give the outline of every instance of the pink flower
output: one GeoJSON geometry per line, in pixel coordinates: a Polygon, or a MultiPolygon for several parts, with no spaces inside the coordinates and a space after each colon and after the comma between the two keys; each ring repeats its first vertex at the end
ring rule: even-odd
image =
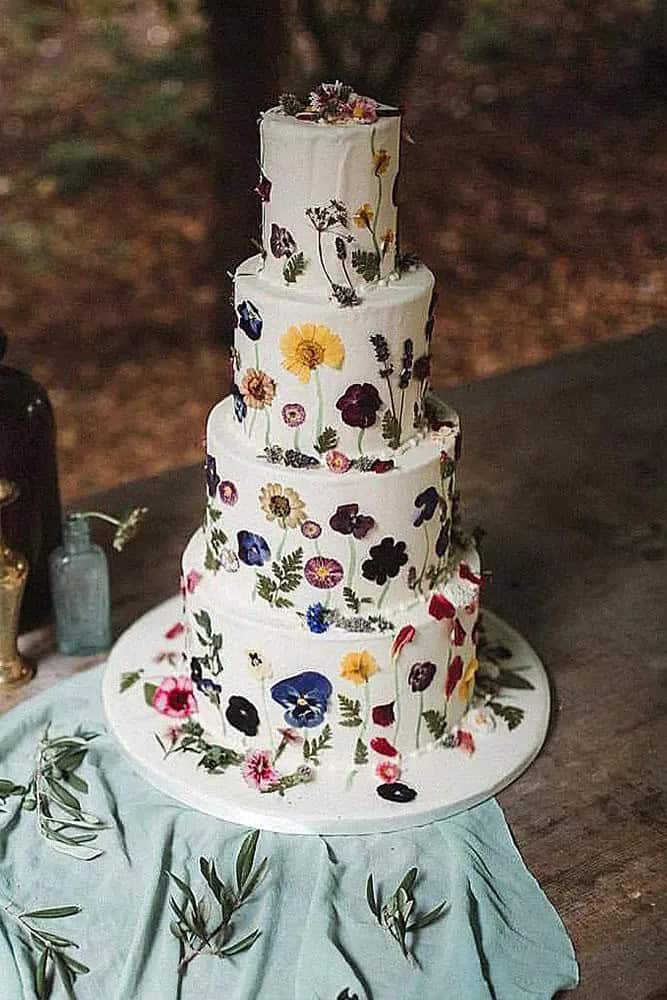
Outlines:
{"type": "Polygon", "coordinates": [[[475,745],[473,736],[468,730],[458,730],[456,735],[457,741],[457,747],[470,756],[475,752],[475,745]]]}
{"type": "Polygon", "coordinates": [[[312,558],[307,561],[304,567],[304,574],[308,582],[313,586],[319,589],[330,589],[338,585],[343,578],[344,572],[342,565],[334,559],[317,556],[312,558]]]}
{"type": "Polygon", "coordinates": [[[243,777],[248,785],[263,792],[279,782],[280,778],[279,772],[273,768],[271,761],[271,753],[266,750],[254,750],[247,753],[241,768],[243,777]]]}
{"type": "Polygon", "coordinates": [[[195,590],[202,578],[202,574],[195,570],[190,570],[187,575],[186,580],[186,588],[188,593],[192,594],[195,590]]]}
{"type": "Polygon", "coordinates": [[[356,120],[366,124],[370,124],[376,121],[378,116],[377,112],[378,104],[373,98],[355,94],[351,94],[346,105],[346,109],[351,117],[356,120]]]}
{"type": "Polygon", "coordinates": [[[394,705],[393,701],[386,704],[374,706],[372,709],[372,720],[375,725],[386,727],[391,725],[395,722],[394,705]]]}
{"type": "Polygon", "coordinates": [[[398,751],[385,737],[373,737],[370,741],[370,746],[376,753],[390,757],[394,757],[398,756],[398,751]]]}
{"type": "Polygon", "coordinates": [[[234,483],[230,481],[221,481],[219,488],[219,495],[222,503],[228,506],[234,506],[238,499],[238,492],[234,483]]]}
{"type": "Polygon", "coordinates": [[[286,727],[284,728],[278,728],[278,731],[281,736],[281,739],[287,744],[299,744],[303,742],[303,739],[299,733],[293,728],[286,727]]]}
{"type": "Polygon", "coordinates": [[[303,424],[306,418],[306,412],[304,407],[298,403],[287,403],[282,408],[281,412],[283,420],[287,426],[294,428],[303,424]]]}
{"type": "Polygon", "coordinates": [[[186,589],[185,578],[181,572],[179,579],[179,592],[181,597],[185,597],[186,589]]]}
{"type": "Polygon", "coordinates": [[[456,611],[454,606],[444,595],[436,593],[432,595],[431,599],[429,603],[428,611],[431,616],[440,621],[444,618],[450,619],[455,617],[456,611]]]}
{"type": "Polygon", "coordinates": [[[455,646],[460,646],[464,644],[466,637],[466,633],[457,616],[454,623],[454,634],[453,641],[455,646]]]}
{"type": "Polygon", "coordinates": [[[446,698],[450,698],[463,674],[463,661],[461,657],[457,655],[452,660],[449,666],[446,679],[445,690],[446,698]]]}
{"type": "Polygon", "coordinates": [[[351,461],[343,452],[336,450],[330,450],[326,456],[327,467],[333,472],[339,474],[345,473],[351,468],[351,461]]]}
{"type": "Polygon", "coordinates": [[[179,622],[175,624],[165,632],[165,638],[171,640],[176,638],[184,632],[185,630],[183,623],[179,622]]]}
{"type": "Polygon", "coordinates": [[[382,782],[390,783],[398,780],[401,774],[401,769],[398,764],[390,761],[382,761],[376,766],[375,773],[382,782]]]}
{"type": "Polygon", "coordinates": [[[186,718],[197,711],[197,703],[193,691],[192,679],[185,675],[166,677],[156,690],[152,700],[152,705],[159,713],[176,718],[186,718]]]}
{"type": "Polygon", "coordinates": [[[478,586],[482,585],[482,577],[474,573],[466,562],[461,562],[459,568],[459,575],[461,579],[466,580],[478,586]]]}
{"type": "Polygon", "coordinates": [[[415,627],[409,624],[402,627],[396,636],[392,645],[391,654],[392,659],[395,659],[400,653],[404,646],[412,641],[416,633],[415,627]]]}
{"type": "Polygon", "coordinates": [[[168,727],[166,732],[166,736],[172,746],[176,743],[182,734],[182,730],[181,726],[177,725],[173,725],[168,727]]]}

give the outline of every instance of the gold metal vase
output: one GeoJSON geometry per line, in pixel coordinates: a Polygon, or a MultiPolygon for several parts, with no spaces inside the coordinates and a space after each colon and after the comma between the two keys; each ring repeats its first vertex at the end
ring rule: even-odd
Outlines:
{"type": "Polygon", "coordinates": [[[18,627],[21,604],[29,572],[27,560],[19,553],[12,550],[5,542],[2,534],[1,515],[2,508],[12,503],[18,498],[19,490],[15,483],[0,478],[0,689],[19,686],[27,682],[34,676],[35,667],[19,653],[17,645],[18,627]]]}

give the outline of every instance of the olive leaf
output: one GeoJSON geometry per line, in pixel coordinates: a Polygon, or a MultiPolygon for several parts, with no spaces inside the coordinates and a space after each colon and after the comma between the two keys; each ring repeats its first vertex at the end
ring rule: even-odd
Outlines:
{"type": "Polygon", "coordinates": [[[233,920],[240,907],[248,900],[264,878],[268,867],[268,859],[264,858],[255,868],[256,852],[260,834],[258,829],[246,835],[237,855],[234,868],[234,884],[225,882],[218,873],[213,859],[200,858],[199,870],[219,910],[214,921],[211,917],[216,909],[208,897],[197,899],[190,885],[172,871],[167,873],[184,895],[182,901],[170,896],[169,904],[175,919],[170,922],[170,932],[179,942],[180,950],[178,968],[179,976],[184,975],[191,961],[202,955],[211,955],[222,959],[238,955],[252,947],[262,932],[258,927],[241,938],[235,938],[233,920]]]}
{"type": "Polygon", "coordinates": [[[75,996],[74,989],[77,976],[86,974],[90,971],[88,967],[71,956],[68,950],[79,947],[74,941],[44,930],[32,922],[37,921],[61,919],[77,915],[82,911],[78,905],[65,905],[21,912],[15,904],[8,900],[3,912],[20,927],[27,936],[35,958],[34,977],[35,994],[39,1000],[47,1000],[51,995],[55,979],[59,978],[66,995],[74,1000],[75,996]]]}
{"type": "Polygon", "coordinates": [[[447,904],[445,900],[431,910],[419,916],[415,915],[416,901],[414,892],[419,872],[416,866],[406,872],[393,894],[384,903],[375,888],[372,872],[366,883],[366,897],[367,903],[378,924],[393,937],[398,944],[404,957],[411,962],[415,961],[406,938],[409,933],[413,934],[438,920],[444,912],[447,904]]]}

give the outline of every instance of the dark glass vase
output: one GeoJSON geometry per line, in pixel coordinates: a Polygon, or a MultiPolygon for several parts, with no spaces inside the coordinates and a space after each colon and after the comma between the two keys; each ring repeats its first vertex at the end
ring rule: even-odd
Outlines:
{"type": "Polygon", "coordinates": [[[48,556],[61,542],[61,509],[57,470],[55,425],[51,406],[45,390],[31,376],[2,364],[7,344],[6,334],[0,329],[0,476],[17,484],[20,489],[20,498],[5,511],[3,519],[4,532],[9,546],[25,554],[29,564],[29,576],[22,604],[19,631],[24,632],[45,623],[51,616],[52,607],[49,583],[48,556]]]}

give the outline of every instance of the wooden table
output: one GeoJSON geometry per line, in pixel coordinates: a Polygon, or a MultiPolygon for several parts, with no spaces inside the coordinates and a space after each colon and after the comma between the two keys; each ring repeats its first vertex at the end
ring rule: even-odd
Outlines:
{"type": "MultiPolygon", "coordinates": [[[[446,395],[461,413],[464,430],[464,457],[460,480],[469,524],[485,526],[484,562],[494,575],[485,602],[520,629],[541,653],[553,680],[554,714],[546,747],[532,768],[499,798],[527,864],[557,908],[573,938],[583,973],[577,1000],[656,1000],[667,997],[667,949],[665,763],[665,609],[667,605],[665,514],[667,510],[665,401],[667,397],[667,330],[656,329],[634,339],[564,356],[547,364],[448,391],[446,395]]],[[[115,625],[120,631],[144,611],[176,591],[180,552],[202,516],[203,494],[200,471],[184,468],[110,491],[94,501],[113,511],[139,502],[152,508],[151,528],[121,556],[112,556],[115,625]]],[[[46,661],[40,676],[22,695],[26,697],[88,661],[46,661]]],[[[19,699],[2,696],[0,709],[19,699]]]]}

